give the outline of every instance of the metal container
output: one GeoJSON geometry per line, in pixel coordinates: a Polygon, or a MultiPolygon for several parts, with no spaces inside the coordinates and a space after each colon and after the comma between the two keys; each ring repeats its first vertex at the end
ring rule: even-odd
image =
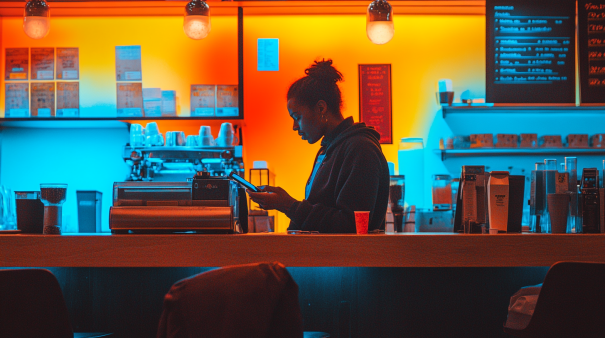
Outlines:
{"type": "Polygon", "coordinates": [[[17,216],[17,228],[23,233],[36,233],[40,234],[43,233],[44,211],[44,206],[40,199],[40,191],[16,191],[15,193],[17,216]]]}
{"type": "Polygon", "coordinates": [[[98,191],[82,190],[76,190],[78,210],[78,228],[80,233],[101,233],[102,197],[102,192],[98,191]]]}

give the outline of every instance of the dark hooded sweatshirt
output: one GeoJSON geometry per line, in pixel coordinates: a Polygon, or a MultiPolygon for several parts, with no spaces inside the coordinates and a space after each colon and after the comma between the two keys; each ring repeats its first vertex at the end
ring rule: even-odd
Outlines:
{"type": "Polygon", "coordinates": [[[388,202],[389,184],[389,172],[387,163],[380,146],[379,141],[380,135],[374,128],[366,126],[365,123],[355,123],[350,116],[342,122],[329,134],[324,137],[321,143],[321,147],[316,157],[326,154],[316,174],[307,200],[296,202],[290,207],[286,214],[291,220],[288,230],[318,231],[324,233],[356,233],[354,211],[370,211],[369,231],[377,229],[384,229],[384,220],[388,202]]]}

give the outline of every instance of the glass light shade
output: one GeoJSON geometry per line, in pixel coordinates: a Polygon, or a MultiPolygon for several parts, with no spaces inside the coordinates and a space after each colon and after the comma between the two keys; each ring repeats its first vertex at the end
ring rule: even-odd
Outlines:
{"type": "Polygon", "coordinates": [[[186,35],[190,38],[195,40],[199,40],[205,38],[209,33],[211,29],[211,24],[209,16],[194,15],[186,16],[185,15],[183,28],[186,35]]]}
{"type": "Polygon", "coordinates": [[[385,0],[375,0],[368,6],[367,13],[366,33],[368,37],[373,43],[381,45],[381,44],[385,44],[393,38],[394,34],[394,25],[391,5],[385,0]]]}
{"type": "Polygon", "coordinates": [[[48,35],[50,28],[50,11],[47,4],[42,0],[29,0],[25,7],[23,26],[24,31],[30,38],[37,39],[41,39],[48,35]]]}
{"type": "Polygon", "coordinates": [[[206,2],[199,0],[191,0],[185,7],[185,12],[183,28],[186,35],[191,39],[198,40],[205,38],[211,30],[210,9],[206,2]]]}

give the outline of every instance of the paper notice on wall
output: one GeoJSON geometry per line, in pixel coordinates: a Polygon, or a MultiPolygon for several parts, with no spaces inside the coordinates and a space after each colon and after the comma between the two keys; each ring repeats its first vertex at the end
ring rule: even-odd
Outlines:
{"type": "Polygon", "coordinates": [[[143,108],[142,83],[117,83],[117,117],[143,117],[143,108]]]}
{"type": "Polygon", "coordinates": [[[239,116],[239,107],[238,100],[239,94],[237,85],[217,85],[217,99],[216,116],[239,116]]]}
{"type": "Polygon", "coordinates": [[[142,81],[141,54],[141,46],[116,46],[116,81],[142,81]]]}
{"type": "Polygon", "coordinates": [[[70,80],[79,80],[79,48],[57,48],[57,64],[56,68],[57,74],[57,79],[70,80]]]}
{"type": "Polygon", "coordinates": [[[79,82],[57,82],[57,106],[56,117],[79,117],[79,82]]]}
{"type": "Polygon", "coordinates": [[[162,91],[161,88],[143,88],[143,99],[144,101],[151,100],[161,100],[162,95],[162,91]]]}
{"type": "Polygon", "coordinates": [[[216,85],[191,85],[191,116],[215,116],[215,109],[216,85]]]}
{"type": "Polygon", "coordinates": [[[144,105],[144,116],[147,117],[158,117],[162,116],[162,103],[161,99],[157,100],[145,100],[143,101],[144,105]]]}
{"type": "Polygon", "coordinates": [[[31,85],[31,117],[55,117],[55,83],[51,82],[40,82],[36,83],[32,82],[31,85]]]}
{"type": "Polygon", "coordinates": [[[31,48],[31,70],[32,74],[31,76],[32,80],[54,80],[54,48],[31,48]]]}
{"type": "Polygon", "coordinates": [[[162,104],[162,115],[165,116],[176,116],[176,91],[170,90],[165,90],[167,91],[162,91],[162,96],[161,100],[162,104]]]}
{"type": "Polygon", "coordinates": [[[149,117],[158,117],[162,115],[162,109],[161,111],[162,103],[162,92],[160,88],[143,88],[143,96],[144,116],[149,117]]]}
{"type": "Polygon", "coordinates": [[[6,48],[5,53],[5,80],[28,80],[29,68],[29,48],[6,48]]]}
{"type": "Polygon", "coordinates": [[[29,83],[6,83],[5,86],[5,117],[10,118],[26,117],[30,117],[29,108],[29,83]]]}
{"type": "Polygon", "coordinates": [[[279,39],[271,38],[273,39],[261,38],[257,39],[257,71],[279,71],[279,39]]]}

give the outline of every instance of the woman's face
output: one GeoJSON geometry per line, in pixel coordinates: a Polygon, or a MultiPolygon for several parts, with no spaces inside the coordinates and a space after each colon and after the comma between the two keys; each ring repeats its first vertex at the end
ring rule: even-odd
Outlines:
{"type": "Polygon", "coordinates": [[[320,140],[324,135],[324,126],[321,122],[322,113],[326,115],[326,105],[324,101],[319,101],[314,110],[304,105],[298,104],[294,98],[288,100],[287,104],[287,108],[290,116],[293,120],[293,130],[298,132],[299,135],[310,144],[313,144],[320,140]]]}

